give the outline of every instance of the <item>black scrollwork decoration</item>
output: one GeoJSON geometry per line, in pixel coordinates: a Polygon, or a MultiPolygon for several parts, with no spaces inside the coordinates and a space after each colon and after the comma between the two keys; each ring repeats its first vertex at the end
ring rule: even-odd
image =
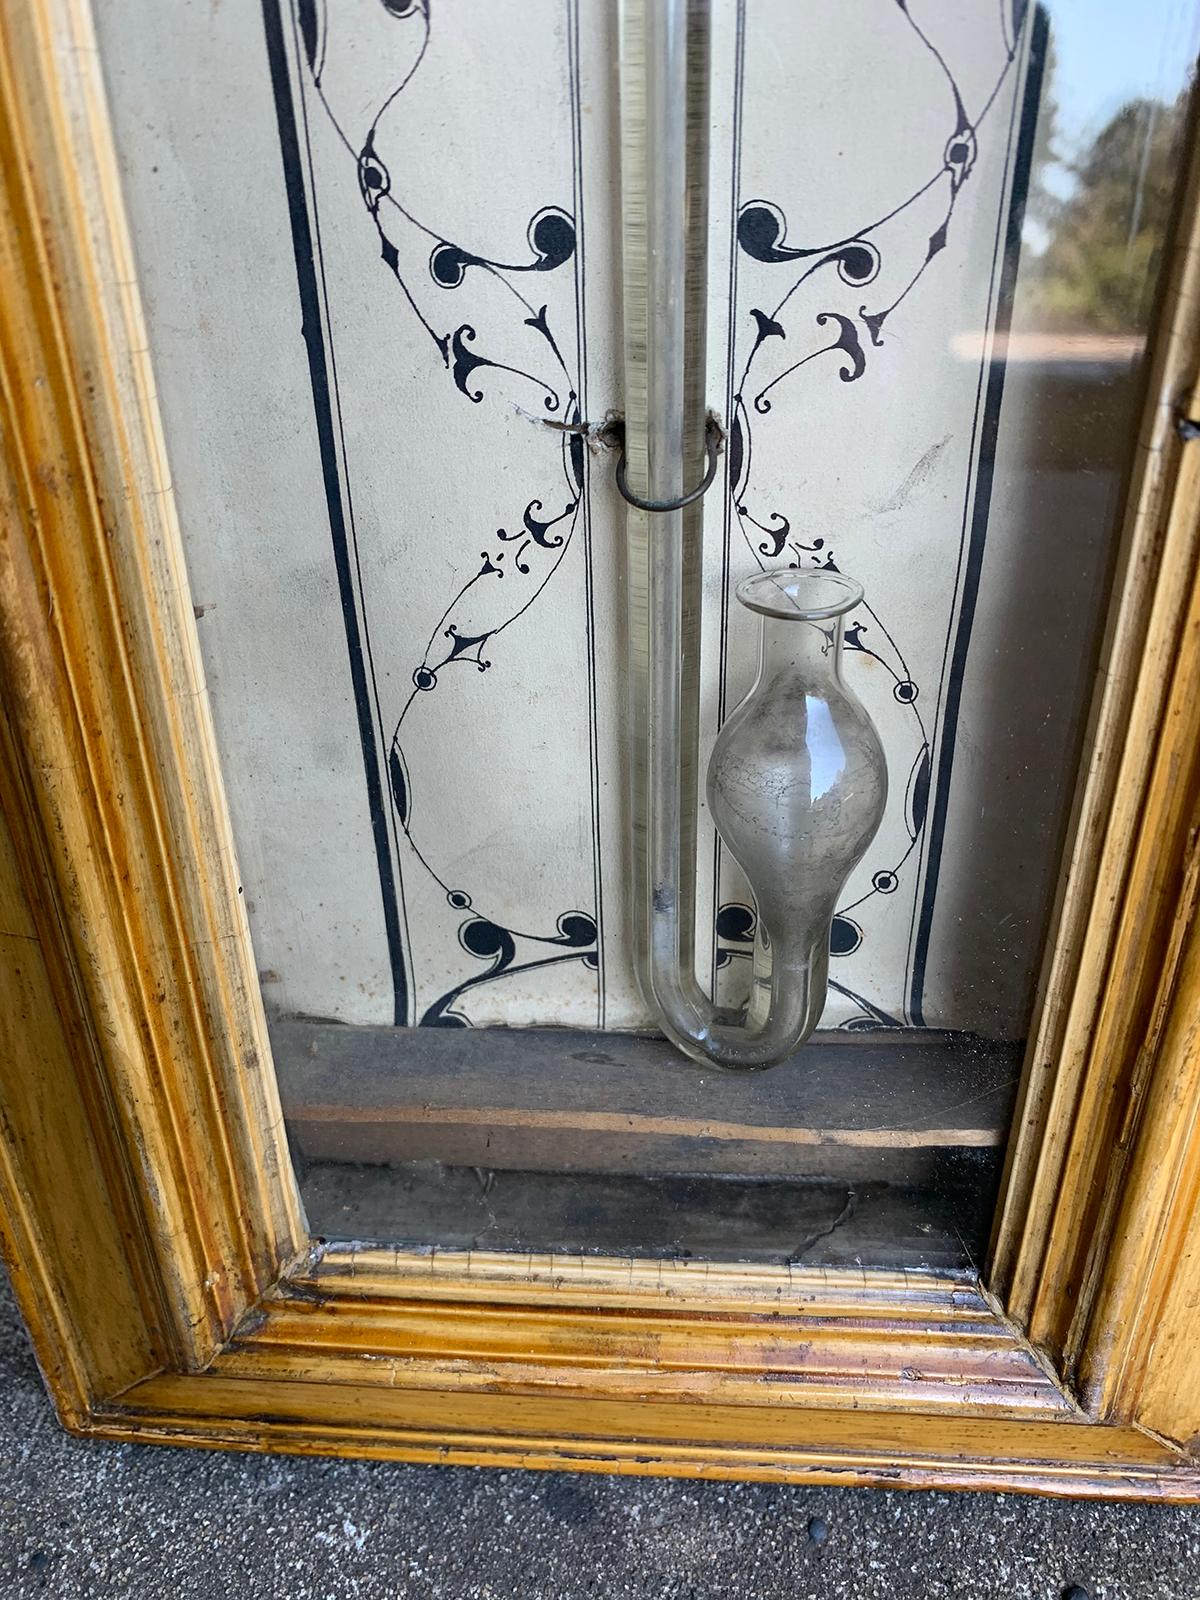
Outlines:
{"type": "MultiPolygon", "coordinates": [[[[728,447],[728,484],[732,513],[744,541],[760,568],[786,559],[789,565],[836,568],[836,558],[823,535],[802,537],[799,514],[788,508],[756,506],[754,422],[769,416],[778,390],[806,369],[834,371],[842,383],[855,384],[866,371],[869,352],[884,345],[886,326],[946,248],[959,199],[979,160],[979,131],[1013,70],[1029,11],[1028,0],[1003,0],[1002,54],[988,92],[972,117],[945,55],[903,0],[888,0],[897,6],[919,47],[930,55],[948,87],[950,118],[939,166],[914,190],[839,240],[797,243],[781,205],[760,195],[737,206],[735,247],[745,257],[779,275],[780,291],[771,302],[747,307],[746,354],[733,390],[728,447]],[[871,293],[884,279],[884,241],[939,193],[943,203],[915,266],[889,295],[872,302],[871,293]],[[779,359],[791,339],[807,339],[790,363],[779,359]],[[811,307],[814,292],[821,295],[816,308],[795,316],[801,304],[811,307]]],[[[844,650],[871,656],[893,679],[893,697],[913,718],[917,752],[903,795],[907,846],[898,859],[874,870],[868,892],[838,912],[831,936],[831,956],[845,957],[860,949],[864,936],[861,918],[850,915],[874,896],[895,893],[925,825],[930,781],[930,740],[920,705],[920,693],[892,633],[866,602],[845,629],[844,650]]],[[[717,967],[749,951],[735,929],[735,917],[750,910],[730,903],[717,914],[717,967]]],[[[897,1026],[896,1020],[842,986],[840,991],[862,1010],[848,1026],[858,1028],[897,1026]]]]}
{"type": "MultiPolygon", "coordinates": [[[[565,356],[547,301],[528,298],[520,285],[575,269],[577,220],[565,206],[549,203],[538,208],[527,223],[528,259],[509,260],[480,241],[457,238],[419,211],[404,190],[408,164],[398,161],[388,133],[404,93],[426,59],[432,29],[429,0],[379,0],[390,21],[416,33],[397,33],[404,65],[363,120],[355,94],[344,95],[328,71],[330,29],[352,25],[326,0],[292,0],[312,90],[349,155],[365,213],[372,223],[381,261],[400,291],[400,302],[428,336],[456,391],[477,408],[492,401],[579,427],[579,376],[565,356]],[[474,282],[489,292],[471,300],[474,282]],[[497,320],[497,304],[509,310],[497,320]]],[[[417,839],[421,812],[403,745],[406,719],[418,699],[435,695],[448,670],[492,672],[498,636],[535,604],[558,569],[578,524],[586,482],[583,439],[577,432],[545,430],[548,484],[528,487],[518,519],[493,521],[492,543],[481,552],[480,563],[449,597],[410,676],[412,688],[396,716],[387,769],[394,818],[418,861],[455,910],[473,910],[457,936],[462,952],[486,966],[420,1009],[412,1019],[428,1026],[469,1026],[462,1003],[472,990],[508,975],[569,960],[597,970],[596,918],[578,909],[559,916],[554,934],[521,933],[476,907],[474,890],[442,879],[432,860],[446,841],[417,839]],[[501,584],[500,603],[480,604],[480,585],[501,584]]]]}

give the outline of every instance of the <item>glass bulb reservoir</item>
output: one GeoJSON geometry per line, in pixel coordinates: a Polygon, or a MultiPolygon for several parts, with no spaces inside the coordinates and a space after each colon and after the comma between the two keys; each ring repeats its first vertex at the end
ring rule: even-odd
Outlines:
{"type": "Polygon", "coordinates": [[[755,575],[738,586],[737,599],[762,618],[758,677],[748,696],[726,720],[713,751],[706,783],[710,810],[723,841],[750,881],[758,912],[753,988],[745,1023],[747,1038],[770,1035],[778,1040],[776,1059],[800,1045],[816,1025],[825,1003],[831,923],[845,882],[877,831],[886,801],[887,779],[883,750],[875,726],[842,675],[843,618],[862,600],[862,586],[838,572],[782,569],[755,575]]]}
{"type": "MultiPolygon", "coordinates": [[[[762,618],[759,672],[749,695],[725,722],[714,747],[707,780],[708,804],[722,839],[747,876],[758,910],[751,999],[743,1012],[722,1011],[704,994],[686,958],[680,908],[690,901],[681,875],[695,866],[684,862],[664,823],[678,814],[679,769],[649,753],[649,938],[641,981],[668,1038],[694,1059],[731,1069],[758,1070],[787,1059],[807,1038],[821,1017],[827,986],[830,927],[845,882],[877,831],[886,802],[887,776],[882,744],[870,717],[842,676],[843,619],[862,599],[862,588],[843,573],[782,569],[756,575],[738,586],[738,599],[762,618]]],[[[661,653],[650,680],[675,678],[661,653]]]]}

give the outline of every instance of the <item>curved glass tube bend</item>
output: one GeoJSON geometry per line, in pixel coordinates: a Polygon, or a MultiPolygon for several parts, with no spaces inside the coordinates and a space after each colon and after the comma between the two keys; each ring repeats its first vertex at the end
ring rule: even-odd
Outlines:
{"type": "MultiPolygon", "coordinates": [[[[878,827],[887,790],[882,748],[870,719],[841,677],[842,620],[863,592],[837,572],[784,570],[754,576],[739,587],[738,598],[764,619],[758,682],[718,735],[708,774],[708,802],[721,837],[749,879],[758,910],[752,995],[744,1013],[716,1008],[697,980],[692,952],[695,873],[684,795],[685,751],[694,747],[695,728],[684,728],[684,516],[681,512],[629,513],[631,549],[646,541],[644,747],[634,767],[634,831],[644,842],[645,921],[636,948],[641,986],[667,1037],[696,1060],[732,1069],[765,1069],[790,1055],[816,1026],[825,1002],[830,924],[842,886],[878,827]]],[[[703,226],[703,205],[687,190],[688,19],[706,0],[624,0],[622,15],[622,112],[625,151],[641,143],[623,170],[639,173],[644,188],[623,194],[625,215],[627,439],[641,497],[670,502],[696,480],[695,419],[685,416],[688,227],[703,226]]]]}

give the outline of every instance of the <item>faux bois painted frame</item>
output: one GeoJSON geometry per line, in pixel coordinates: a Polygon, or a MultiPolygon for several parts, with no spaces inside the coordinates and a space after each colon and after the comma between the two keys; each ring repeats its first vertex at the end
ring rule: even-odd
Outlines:
{"type": "Polygon", "coordinates": [[[79,1433],[116,1438],[443,1461],[1187,1499],[1200,1496],[1200,1046],[1200,444],[1180,422],[1200,413],[1200,158],[1194,150],[1162,302],[1085,767],[990,1263],[983,1283],[894,1273],[325,1248],[306,1237],[288,1157],[232,850],[95,47],[85,0],[0,0],[0,685],[0,1191],[4,1252],[61,1419],[79,1433]]]}

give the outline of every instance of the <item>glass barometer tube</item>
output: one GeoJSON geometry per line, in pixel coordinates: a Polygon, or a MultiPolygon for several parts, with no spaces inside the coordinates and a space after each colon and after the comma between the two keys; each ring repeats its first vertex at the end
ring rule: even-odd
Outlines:
{"type": "MultiPolygon", "coordinates": [[[[645,852],[637,878],[645,904],[636,952],[642,989],[668,1038],[694,1059],[732,1069],[764,1069],[788,1057],[812,1033],[825,1003],[830,925],[844,883],[879,826],[888,787],[882,746],[868,715],[841,675],[843,618],[863,597],[858,584],[834,571],[781,569],[756,575],[738,586],[738,599],[762,619],[759,675],[749,695],[725,722],[714,748],[706,784],[710,809],[722,840],[746,874],[757,905],[752,997],[744,1012],[720,1010],[699,985],[693,956],[694,850],[685,794],[696,730],[684,722],[684,512],[630,510],[630,572],[644,572],[644,612],[636,579],[630,582],[635,735],[645,742],[632,761],[635,846],[645,852]]],[[[622,179],[628,463],[630,481],[642,499],[677,501],[697,480],[704,419],[687,416],[686,366],[704,358],[687,315],[688,230],[704,224],[704,206],[688,188],[688,19],[706,21],[697,0],[624,0],[621,23],[622,179]]]]}

